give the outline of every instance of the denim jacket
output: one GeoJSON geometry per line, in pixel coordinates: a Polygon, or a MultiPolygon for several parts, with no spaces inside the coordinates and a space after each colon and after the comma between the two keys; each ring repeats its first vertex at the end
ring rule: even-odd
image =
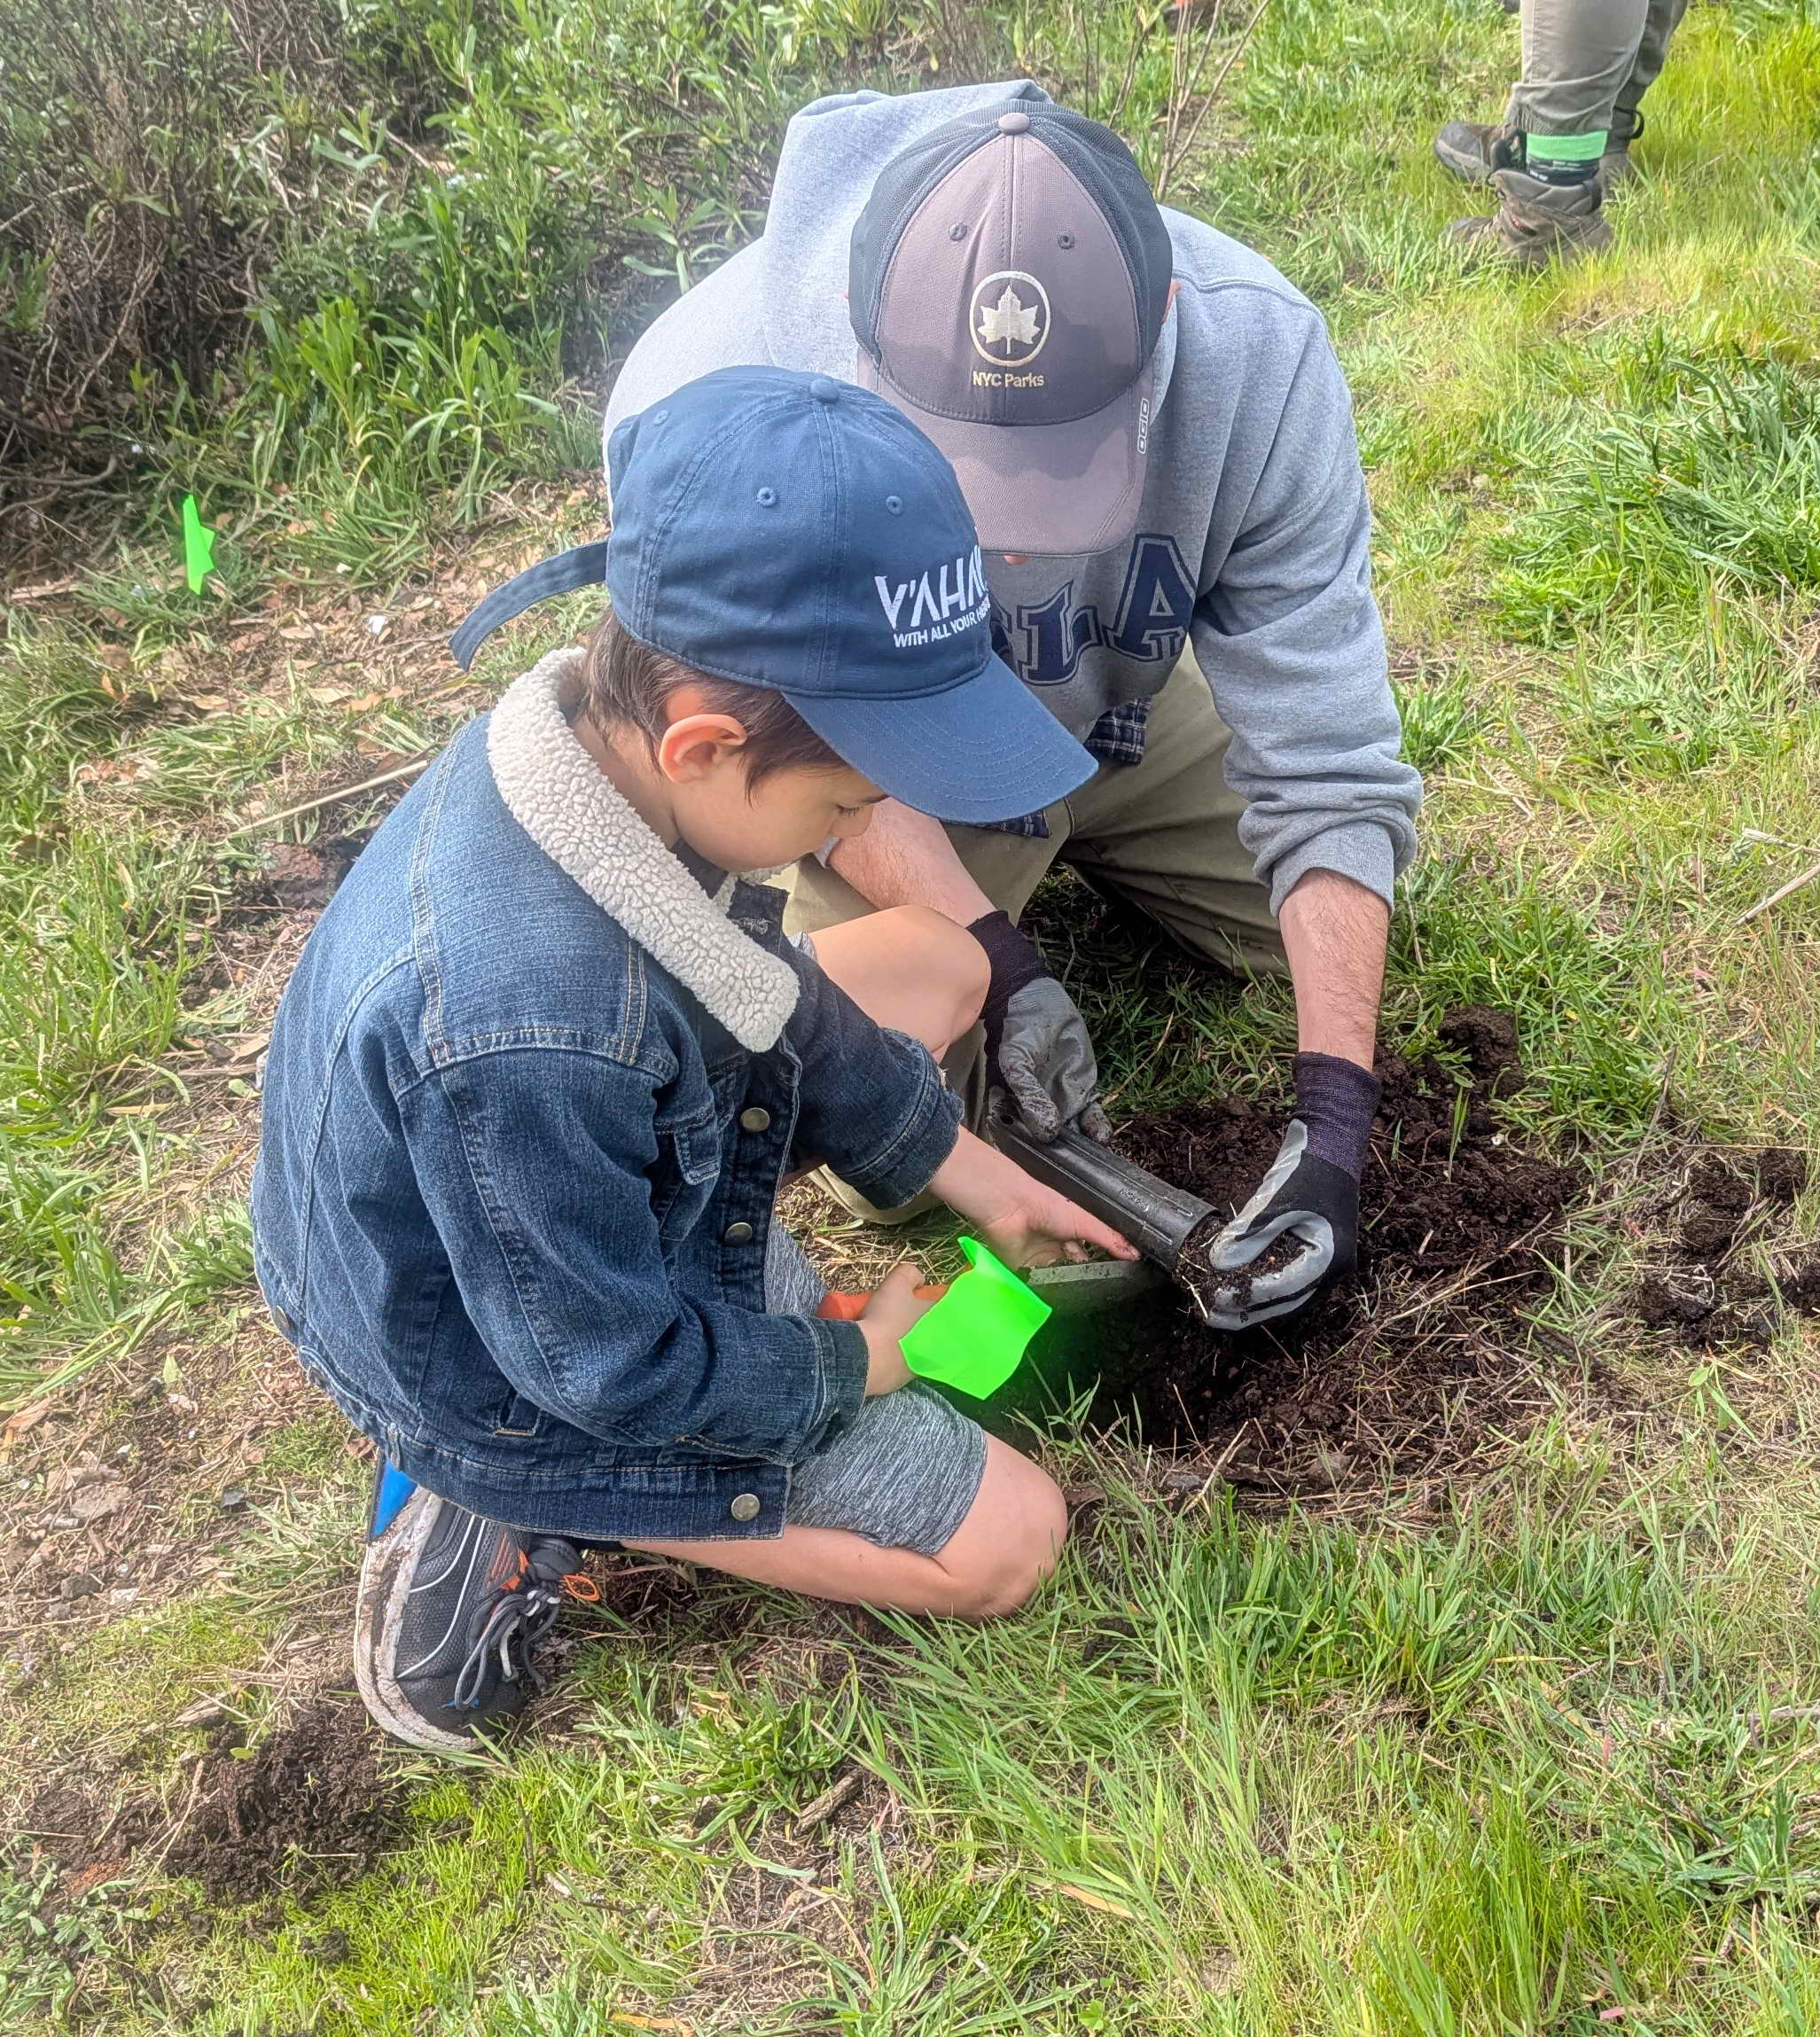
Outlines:
{"type": "Polygon", "coordinates": [[[281,1002],[267,1065],[262,1143],[253,1189],[256,1271],[277,1322],[345,1414],[411,1478],[468,1509],[516,1526],[594,1539],[776,1536],[782,1530],[792,1468],[840,1431],[862,1404],[868,1353],[857,1325],[766,1312],[763,1275],[775,1196],[789,1167],[824,1159],[875,1203],[894,1206],[920,1191],[953,1147],[958,1109],[922,1046],[873,1025],[780,931],[781,892],[729,880],[713,898],[596,768],[564,716],[581,654],[547,657],[455,741],[377,832],[313,932],[281,1002]]]}

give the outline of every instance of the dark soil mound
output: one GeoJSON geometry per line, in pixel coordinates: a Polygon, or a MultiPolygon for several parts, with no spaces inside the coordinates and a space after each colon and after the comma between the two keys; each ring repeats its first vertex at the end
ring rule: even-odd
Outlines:
{"type": "Polygon", "coordinates": [[[259,1743],[249,1759],[226,1744],[207,1754],[194,1809],[166,1863],[174,1873],[194,1875],[217,1898],[244,1900],[269,1899],[279,1886],[293,1893],[309,1893],[360,1875],[397,1827],[402,1807],[398,1787],[380,1775],[377,1756],[380,1743],[356,1697],[324,1693],[313,1699],[286,1725],[259,1743]]]}
{"type": "MultiPolygon", "coordinates": [[[[1433,1057],[1379,1056],[1384,1093],[1362,1193],[1362,1261],[1358,1281],[1298,1315],[1238,1336],[1211,1331],[1170,1293],[1157,1307],[1081,1327],[1054,1324],[1045,1376],[1098,1377],[1094,1412],[1104,1420],[1136,1415],[1147,1440],[1218,1452],[1234,1480],[1285,1492],[1434,1471],[1470,1455],[1487,1423],[1506,1421],[1532,1376],[1536,1331],[1519,1319],[1527,1298],[1549,1270],[1549,1251],[1566,1210],[1584,1185],[1582,1172],[1512,1143],[1489,1106],[1523,1083],[1514,1027],[1507,1015],[1473,1007],[1449,1015],[1440,1035],[1468,1071],[1463,1078],[1433,1057]]],[[[1229,1100],[1188,1104],[1129,1122],[1115,1143],[1141,1165],[1230,1214],[1252,1194],[1279,1145],[1289,1112],[1229,1100]]]]}

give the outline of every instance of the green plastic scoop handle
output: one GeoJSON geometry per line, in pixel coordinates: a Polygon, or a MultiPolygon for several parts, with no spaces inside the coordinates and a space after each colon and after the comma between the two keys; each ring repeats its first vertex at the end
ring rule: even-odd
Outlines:
{"type": "Polygon", "coordinates": [[[977,1399],[987,1399],[1014,1374],[1034,1335],[1053,1311],[1019,1276],[976,1240],[963,1236],[958,1242],[970,1265],[900,1341],[905,1362],[912,1374],[957,1387],[977,1399]]]}

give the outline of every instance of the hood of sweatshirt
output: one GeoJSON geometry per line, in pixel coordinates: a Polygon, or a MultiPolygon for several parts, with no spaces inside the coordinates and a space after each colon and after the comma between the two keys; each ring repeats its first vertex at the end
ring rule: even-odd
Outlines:
{"type": "MultiPolygon", "coordinates": [[[[1153,359],[1153,437],[1139,526],[1129,543],[1075,558],[988,559],[996,635],[1008,660],[1076,738],[1111,738],[1121,761],[1169,676],[1192,657],[1230,734],[1224,775],[1245,806],[1238,833],[1277,905],[1307,868],[1332,869],[1389,900],[1394,872],[1412,854],[1419,779],[1399,757],[1400,733],[1370,579],[1370,519],[1347,391],[1317,309],[1260,254],[1191,215],[1164,207],[1178,291],[1153,359]]],[[[666,308],[630,353],[608,401],[607,428],[715,368],[756,361],[855,379],[856,347],[846,300],[851,230],[884,163],[922,135],[970,110],[1042,102],[1040,87],[1016,80],[933,93],[847,95],[815,101],[789,124],[765,232],[666,308]]]]}

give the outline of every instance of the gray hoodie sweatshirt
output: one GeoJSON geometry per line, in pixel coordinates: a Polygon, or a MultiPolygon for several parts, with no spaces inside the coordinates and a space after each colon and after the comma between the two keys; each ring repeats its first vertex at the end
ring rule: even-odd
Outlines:
{"type": "MultiPolygon", "coordinates": [[[[1389,900],[1394,878],[1413,854],[1420,778],[1400,757],[1401,734],[1369,573],[1370,517],[1347,388],[1318,312],[1262,258],[1196,219],[1164,207],[1180,287],[1160,340],[1148,475],[1135,535],[1113,550],[1074,558],[988,562],[999,650],[1066,726],[1104,756],[1129,762],[1141,753],[1144,710],[1189,646],[1231,734],[1226,775],[1247,805],[1239,832],[1276,908],[1308,869],[1338,870],[1389,900]]],[[[606,431],[697,377],[725,365],[768,363],[853,379],[856,350],[846,300],[850,233],[880,167],[915,138],[975,106],[1047,95],[1027,82],[894,96],[866,92],[817,99],[789,122],[763,234],[666,309],[635,346],[610,398],[606,431]]]]}

